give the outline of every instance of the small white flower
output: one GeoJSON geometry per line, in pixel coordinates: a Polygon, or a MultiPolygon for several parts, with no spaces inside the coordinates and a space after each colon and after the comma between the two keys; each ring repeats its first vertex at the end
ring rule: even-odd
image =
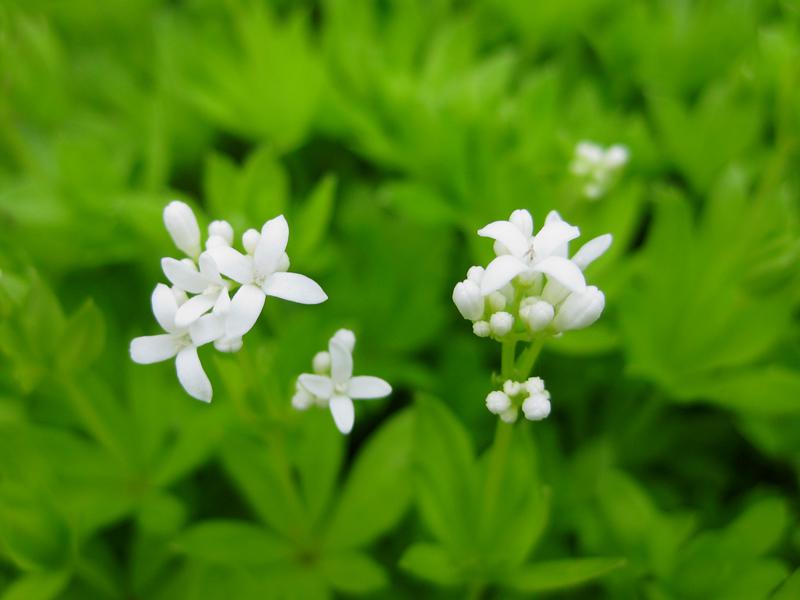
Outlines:
{"type": "Polygon", "coordinates": [[[594,323],[601,315],[605,305],[604,293],[594,286],[589,286],[583,291],[571,293],[558,308],[553,324],[558,331],[564,331],[582,329],[587,327],[594,323]]]}
{"type": "Polygon", "coordinates": [[[176,325],[175,318],[179,308],[176,296],[170,288],[163,284],[157,284],[151,298],[152,309],[157,321],[167,333],[158,335],[137,337],[130,344],[131,359],[140,364],[149,364],[163,361],[175,357],[177,375],[180,383],[192,397],[205,402],[210,402],[212,397],[212,386],[201,365],[197,351],[197,347],[215,340],[222,334],[221,328],[217,327],[209,320],[204,320],[191,327],[180,327],[176,325]]]}
{"type": "Polygon", "coordinates": [[[181,305],[176,316],[176,326],[181,327],[187,327],[214,307],[217,313],[222,307],[215,307],[218,302],[226,302],[220,298],[223,291],[227,293],[228,284],[221,276],[216,264],[208,250],[199,256],[199,271],[195,266],[193,262],[185,259],[180,261],[173,258],[163,258],[161,263],[163,271],[166,276],[174,286],[186,292],[197,294],[181,305]]]}
{"type": "Polygon", "coordinates": [[[242,237],[242,243],[245,250],[247,254],[252,256],[255,252],[255,250],[258,245],[260,238],[260,234],[258,230],[252,228],[245,231],[242,237]]]}
{"type": "Polygon", "coordinates": [[[483,316],[484,310],[484,299],[481,293],[479,285],[469,278],[455,285],[452,297],[455,304],[462,316],[466,319],[474,321],[479,319],[483,316]]]}
{"type": "Polygon", "coordinates": [[[514,318],[509,312],[496,312],[490,318],[489,324],[492,334],[497,337],[502,337],[509,333],[512,329],[514,324],[514,318]]]}
{"type": "Polygon", "coordinates": [[[508,410],[511,405],[511,401],[508,394],[502,391],[492,391],[487,396],[485,401],[487,408],[491,413],[499,415],[508,410]]]}
{"type": "Polygon", "coordinates": [[[200,230],[195,216],[192,210],[186,203],[179,201],[172,201],[165,208],[163,212],[163,219],[167,230],[176,246],[190,258],[197,259],[201,251],[200,240],[200,230]]]}
{"type": "Polygon", "coordinates": [[[484,338],[488,337],[491,333],[491,328],[489,322],[482,320],[483,321],[478,321],[473,324],[473,333],[479,337],[484,338]]]}
{"type": "Polygon", "coordinates": [[[342,433],[347,434],[352,430],[354,419],[353,399],[375,399],[385,397],[391,393],[391,387],[385,380],[371,376],[352,376],[353,364],[352,352],[346,346],[350,336],[339,333],[350,330],[341,330],[330,340],[328,351],[330,355],[330,376],[315,374],[301,374],[298,379],[300,386],[316,398],[320,404],[329,406],[336,426],[342,433]]]}
{"type": "Polygon", "coordinates": [[[328,297],[318,284],[304,275],[287,272],[281,269],[288,268],[288,258],[285,253],[290,228],[282,215],[267,222],[263,227],[252,256],[242,254],[230,247],[219,247],[208,250],[222,273],[242,285],[233,297],[227,322],[228,333],[232,336],[242,336],[252,328],[261,313],[267,296],[272,296],[304,304],[317,304],[325,301],[328,297]]]}
{"type": "Polygon", "coordinates": [[[326,374],[330,372],[331,364],[331,358],[330,353],[326,351],[322,351],[317,353],[314,357],[312,363],[312,367],[315,374],[326,374]]]}
{"type": "Polygon", "coordinates": [[[625,146],[617,144],[605,149],[596,143],[585,141],[581,141],[576,145],[574,157],[570,167],[572,173],[583,180],[583,191],[585,196],[590,199],[595,200],[604,195],[623,166],[629,161],[629,151],[625,146]]]}
{"type": "Polygon", "coordinates": [[[549,303],[534,297],[524,299],[521,304],[519,313],[521,318],[532,332],[539,332],[544,330],[552,322],[555,312],[554,307],[549,303]]]}

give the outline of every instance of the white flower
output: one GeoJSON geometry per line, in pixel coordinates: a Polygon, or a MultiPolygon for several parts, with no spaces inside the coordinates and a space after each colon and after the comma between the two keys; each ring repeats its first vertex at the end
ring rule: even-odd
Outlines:
{"type": "MultiPolygon", "coordinates": [[[[330,367],[330,376],[318,374],[301,374],[298,379],[299,386],[315,398],[319,404],[328,405],[337,428],[344,434],[351,432],[354,422],[354,399],[373,399],[385,397],[391,393],[391,387],[385,380],[371,376],[352,376],[353,366],[352,352],[347,346],[351,336],[339,332],[329,341],[330,367]]],[[[306,398],[302,398],[292,401],[301,405],[306,398]]],[[[352,339],[354,345],[354,335],[352,339]]]]}
{"type": "Polygon", "coordinates": [[[188,256],[193,259],[197,259],[201,251],[200,240],[200,230],[195,216],[192,210],[186,203],[179,201],[172,201],[165,208],[163,212],[163,219],[167,230],[177,247],[188,256]]]}
{"type": "Polygon", "coordinates": [[[325,301],[328,297],[318,284],[306,276],[285,271],[288,266],[288,258],[285,253],[289,235],[289,229],[285,218],[281,215],[264,224],[252,256],[244,255],[230,247],[217,247],[208,251],[223,274],[242,285],[233,297],[227,321],[228,334],[232,336],[242,336],[252,328],[262,311],[266,296],[273,296],[304,304],[317,304],[325,301]]]}
{"type": "Polygon", "coordinates": [[[487,408],[491,413],[499,415],[508,410],[511,406],[511,401],[508,394],[502,391],[492,391],[487,396],[485,401],[487,408]]]}
{"type": "Polygon", "coordinates": [[[617,144],[605,149],[596,143],[587,141],[581,141],[576,145],[574,158],[570,166],[572,173],[581,178],[584,182],[583,192],[590,199],[598,199],[605,193],[617,174],[628,161],[629,157],[629,151],[625,146],[617,144]]]}
{"type": "Polygon", "coordinates": [[[485,296],[505,286],[521,275],[530,280],[538,274],[543,274],[559,282],[570,290],[577,291],[585,288],[585,281],[581,270],[565,257],[565,248],[569,241],[576,238],[580,235],[579,229],[565,222],[553,211],[540,231],[534,237],[533,232],[533,219],[527,210],[519,210],[513,212],[509,221],[495,221],[479,230],[478,235],[496,240],[496,250],[503,252],[488,265],[481,279],[481,291],[485,296]]]}
{"type": "Polygon", "coordinates": [[[484,299],[478,284],[468,278],[461,282],[457,283],[454,289],[452,298],[461,315],[466,319],[474,321],[479,319],[483,316],[484,310],[484,299]]]}
{"type": "Polygon", "coordinates": [[[343,328],[336,331],[331,338],[339,343],[352,354],[354,350],[356,342],[356,338],[354,332],[348,329],[343,328]]]}
{"type": "Polygon", "coordinates": [[[163,361],[175,357],[177,374],[180,383],[191,396],[199,400],[210,402],[212,397],[212,390],[210,382],[201,365],[196,348],[212,341],[222,334],[221,328],[215,326],[208,320],[191,327],[180,327],[176,325],[175,318],[179,309],[177,297],[170,288],[163,284],[158,284],[151,297],[152,309],[157,321],[167,333],[158,335],[138,337],[130,343],[130,356],[136,363],[149,364],[163,361]]]}
{"type": "Polygon", "coordinates": [[[214,307],[217,313],[222,308],[215,305],[219,302],[225,302],[220,298],[223,291],[227,293],[228,284],[221,276],[216,264],[208,250],[199,256],[199,271],[195,266],[193,262],[187,259],[179,261],[173,258],[163,258],[161,264],[164,273],[171,283],[179,289],[196,295],[180,306],[175,319],[177,327],[187,327],[214,307]]]}
{"type": "Polygon", "coordinates": [[[598,319],[604,309],[605,299],[603,292],[594,286],[589,286],[583,291],[571,293],[558,308],[553,324],[558,331],[564,331],[582,329],[588,327],[598,319]]]}

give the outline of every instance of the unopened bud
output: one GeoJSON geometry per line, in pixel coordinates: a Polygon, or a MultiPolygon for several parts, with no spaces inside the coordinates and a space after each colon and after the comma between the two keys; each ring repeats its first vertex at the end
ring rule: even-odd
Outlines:
{"type": "Polygon", "coordinates": [[[510,380],[506,380],[503,385],[503,392],[509,396],[515,396],[519,394],[521,390],[521,386],[519,382],[517,382],[510,380]]]}
{"type": "Polygon", "coordinates": [[[245,250],[248,254],[253,255],[258,244],[260,240],[260,233],[255,229],[249,229],[245,231],[242,237],[242,243],[245,250]]]}
{"type": "Polygon", "coordinates": [[[485,270],[482,266],[471,266],[467,273],[467,279],[477,284],[480,284],[484,274],[485,270]]]}
{"type": "Polygon", "coordinates": [[[525,323],[532,332],[539,332],[545,329],[552,321],[554,317],[555,311],[551,304],[543,300],[539,300],[532,303],[528,303],[520,308],[520,316],[525,323]]]}
{"type": "Polygon", "coordinates": [[[590,286],[579,292],[572,292],[560,306],[553,322],[555,328],[560,331],[583,329],[594,323],[599,317],[604,309],[605,301],[604,295],[596,286],[590,286]]]}
{"type": "Polygon", "coordinates": [[[199,255],[201,250],[200,243],[200,230],[195,216],[192,210],[186,203],[179,201],[172,201],[165,208],[163,214],[163,219],[167,230],[173,241],[178,248],[188,256],[195,258],[199,255]]]}
{"type": "Polygon", "coordinates": [[[490,326],[492,334],[498,337],[504,336],[510,332],[514,324],[514,318],[509,312],[497,312],[490,317],[490,326]]]}
{"type": "Polygon", "coordinates": [[[317,353],[314,357],[312,363],[313,367],[313,371],[317,374],[326,374],[330,371],[331,365],[331,358],[330,354],[326,351],[322,351],[317,353]]]}
{"type": "Polygon", "coordinates": [[[536,421],[545,419],[551,413],[551,406],[548,393],[542,393],[534,394],[525,399],[522,406],[522,409],[526,419],[536,421]]]}
{"type": "Polygon", "coordinates": [[[455,304],[462,316],[466,319],[474,321],[479,319],[483,316],[484,310],[484,299],[480,291],[479,285],[470,279],[457,283],[454,289],[452,297],[455,304]]]}
{"type": "Polygon", "coordinates": [[[494,414],[500,414],[508,410],[511,405],[511,401],[509,397],[506,393],[499,391],[491,391],[486,398],[486,406],[489,411],[494,414]]]}
{"type": "Polygon", "coordinates": [[[292,406],[297,410],[305,410],[312,406],[314,402],[314,397],[303,387],[298,383],[296,387],[296,391],[291,400],[292,406]]]}
{"type": "Polygon", "coordinates": [[[218,236],[224,240],[229,246],[233,244],[234,233],[233,228],[229,222],[222,220],[215,220],[209,224],[208,229],[209,236],[218,236]]]}
{"type": "Polygon", "coordinates": [[[506,296],[499,291],[495,291],[487,296],[487,301],[492,312],[501,311],[505,309],[507,302],[506,296]]]}
{"type": "Polygon", "coordinates": [[[488,337],[491,333],[491,328],[489,322],[482,320],[474,323],[473,326],[473,333],[477,336],[483,338],[488,337]]]}
{"type": "Polygon", "coordinates": [[[333,339],[342,345],[348,352],[352,353],[356,342],[356,337],[353,331],[344,328],[336,331],[333,337],[333,339]]]}

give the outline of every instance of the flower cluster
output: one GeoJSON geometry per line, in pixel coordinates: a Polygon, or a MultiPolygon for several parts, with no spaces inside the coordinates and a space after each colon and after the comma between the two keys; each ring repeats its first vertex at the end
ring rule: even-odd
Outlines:
{"type": "Polygon", "coordinates": [[[453,300],[463,317],[473,322],[473,332],[480,337],[491,337],[500,341],[509,339],[529,341],[538,336],[558,335],[565,331],[586,328],[598,319],[605,305],[604,295],[596,286],[586,286],[583,270],[609,248],[612,238],[609,233],[588,241],[572,257],[568,259],[568,243],[580,235],[578,228],[566,223],[555,210],[549,213],[542,228],[534,235],[533,220],[528,210],[515,210],[507,221],[496,221],[479,230],[478,234],[495,240],[494,249],[497,256],[485,269],[475,265],[469,269],[466,279],[455,286],[453,300]]]}
{"type": "Polygon", "coordinates": [[[261,312],[267,295],[305,304],[319,304],[328,298],[317,283],[305,276],[287,271],[290,263],[286,250],[289,234],[288,224],[282,215],[266,222],[260,232],[251,228],[242,235],[243,254],[234,248],[234,230],[227,221],[213,221],[208,227],[208,237],[203,251],[200,228],[192,209],[184,202],[174,201],[165,206],[163,215],[166,228],[176,246],[186,256],[181,259],[165,257],[161,262],[164,274],[173,287],[158,284],[152,295],[152,308],[157,321],[166,334],[138,337],[131,342],[130,353],[135,362],[146,364],[163,361],[175,357],[178,379],[186,391],[195,398],[207,402],[212,399],[212,388],[199,360],[197,348],[210,342],[221,352],[236,352],[241,348],[243,336],[253,327],[261,312]]]}
{"type": "Polygon", "coordinates": [[[490,412],[499,416],[505,422],[512,423],[517,420],[520,407],[526,419],[535,421],[545,419],[550,413],[551,409],[549,392],[545,388],[544,381],[538,377],[532,377],[523,382],[517,382],[510,380],[505,381],[502,390],[491,391],[486,398],[486,406],[490,412]]]}
{"type": "Polygon", "coordinates": [[[353,428],[355,414],[353,400],[358,399],[375,399],[385,397],[391,393],[391,387],[385,380],[371,376],[353,376],[353,352],[356,340],[353,332],[342,328],[329,340],[328,351],[320,352],[314,356],[312,363],[314,374],[300,374],[296,384],[295,394],[292,399],[292,406],[298,410],[305,410],[313,406],[329,407],[337,428],[344,434],[348,434],[353,428]]]}
{"type": "Polygon", "coordinates": [[[576,145],[574,157],[570,167],[571,172],[581,180],[583,193],[588,198],[595,201],[604,195],[623,167],[628,162],[629,154],[627,147],[617,144],[606,149],[596,143],[588,141],[581,141],[576,145]]]}

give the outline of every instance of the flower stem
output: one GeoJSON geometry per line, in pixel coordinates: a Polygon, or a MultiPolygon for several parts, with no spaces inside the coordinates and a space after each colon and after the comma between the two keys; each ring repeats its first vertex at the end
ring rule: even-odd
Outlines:
{"type": "Polygon", "coordinates": [[[528,378],[541,352],[544,342],[544,337],[539,337],[533,341],[527,349],[521,353],[517,366],[516,373],[520,381],[528,378]]]}

